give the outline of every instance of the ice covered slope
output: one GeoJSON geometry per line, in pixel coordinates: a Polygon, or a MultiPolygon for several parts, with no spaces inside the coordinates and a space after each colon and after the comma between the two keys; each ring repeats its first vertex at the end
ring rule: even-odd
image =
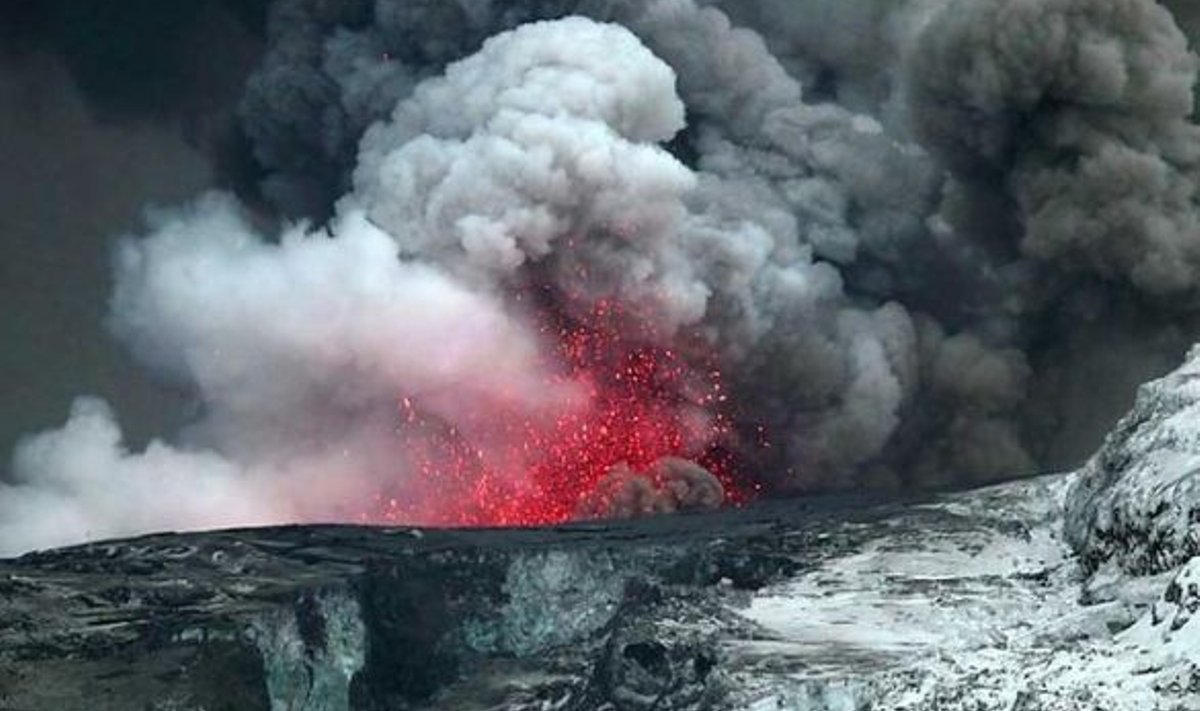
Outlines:
{"type": "Polygon", "coordinates": [[[1160,573],[1175,568],[1200,553],[1200,348],[1194,348],[1182,367],[1160,379],[1141,386],[1134,409],[1117,425],[1097,454],[1085,466],[1067,499],[1066,532],[1089,574],[1108,567],[1115,572],[1137,575],[1160,573]]]}
{"type": "Polygon", "coordinates": [[[1198,348],[1178,370],[1141,388],[1134,408],[1116,427],[1093,458],[1078,472],[969,492],[910,508],[855,549],[827,558],[789,580],[757,593],[739,613],[762,629],[759,639],[730,639],[726,643],[746,707],[757,709],[930,709],[972,711],[1200,709],[1200,624],[1193,619],[1200,606],[1200,370],[1198,348]]]}
{"type": "Polygon", "coordinates": [[[1169,586],[1162,578],[1122,588],[1122,595],[1099,600],[1082,586],[1083,569],[1061,536],[1061,504],[1073,477],[1057,476],[977,491],[918,506],[899,514],[859,547],[828,558],[791,579],[756,592],[737,613],[757,626],[759,635],[742,635],[724,640],[725,661],[738,683],[737,706],[757,710],[838,711],[873,709],[960,711],[1135,711],[1200,709],[1200,624],[1190,619],[1200,601],[1195,585],[1200,568],[1190,563],[1169,586]]]}

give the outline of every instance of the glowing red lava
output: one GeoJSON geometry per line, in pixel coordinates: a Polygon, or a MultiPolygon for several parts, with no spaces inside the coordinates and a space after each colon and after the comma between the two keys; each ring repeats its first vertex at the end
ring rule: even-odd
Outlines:
{"type": "MultiPolygon", "coordinates": [[[[547,387],[569,384],[582,389],[587,399],[585,407],[571,408],[548,424],[522,415],[495,417],[493,441],[502,442],[501,451],[477,449],[451,428],[440,433],[416,454],[419,475],[432,484],[432,498],[417,504],[397,498],[382,500],[380,514],[366,518],[389,523],[464,526],[526,526],[559,523],[573,518],[579,504],[617,464],[625,464],[635,472],[644,471],[663,456],[691,458],[709,470],[724,486],[726,503],[741,504],[752,492],[735,478],[734,461],[722,444],[730,439],[731,425],[724,413],[727,395],[713,359],[686,358],[676,349],[657,344],[652,328],[612,301],[601,300],[578,318],[551,312],[541,330],[557,344],[557,373],[547,387]],[[510,471],[516,462],[522,472],[510,471]]],[[[419,403],[407,397],[400,399],[400,417],[407,423],[423,424],[419,403]]]]}

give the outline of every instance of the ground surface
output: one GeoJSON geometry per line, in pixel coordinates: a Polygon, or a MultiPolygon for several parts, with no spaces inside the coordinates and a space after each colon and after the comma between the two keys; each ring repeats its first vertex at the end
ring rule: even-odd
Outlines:
{"type": "Polygon", "coordinates": [[[1169,578],[1154,579],[1108,599],[1090,599],[1081,586],[1082,573],[1061,539],[1061,504],[1069,480],[1053,477],[928,500],[890,503],[843,499],[784,502],[721,514],[529,531],[428,531],[319,526],[155,536],[38,554],[0,563],[0,710],[338,711],[342,709],[972,709],[1200,709],[1200,678],[1186,648],[1172,654],[1154,619],[1185,607],[1160,598],[1169,578]]]}

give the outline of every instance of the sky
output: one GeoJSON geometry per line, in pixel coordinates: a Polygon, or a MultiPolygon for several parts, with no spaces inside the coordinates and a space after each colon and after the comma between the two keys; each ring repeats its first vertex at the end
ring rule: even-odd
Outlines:
{"type": "Polygon", "coordinates": [[[0,449],[6,457],[21,436],[60,424],[76,395],[89,392],[119,403],[134,442],[146,438],[164,422],[179,418],[180,394],[149,377],[110,336],[104,321],[111,287],[112,248],[119,236],[139,229],[147,205],[178,203],[208,188],[232,183],[216,143],[223,140],[244,81],[261,50],[252,16],[239,16],[217,3],[192,2],[14,1],[0,10],[0,222],[5,259],[0,264],[0,280],[6,303],[0,314],[0,369],[7,405],[0,410],[0,449]],[[163,45],[175,43],[185,46],[164,59],[163,45]]]}

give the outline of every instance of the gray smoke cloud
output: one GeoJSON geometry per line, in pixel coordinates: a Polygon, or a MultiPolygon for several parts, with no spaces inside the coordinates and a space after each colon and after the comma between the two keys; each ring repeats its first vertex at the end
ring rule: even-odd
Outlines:
{"type": "Polygon", "coordinates": [[[668,513],[715,510],[723,504],[725,496],[722,484],[713,474],[691,461],[667,456],[655,462],[645,472],[635,472],[624,464],[617,465],[601,480],[597,486],[580,500],[575,515],[582,519],[633,518],[668,513]]]}
{"type": "Polygon", "coordinates": [[[1150,2],[1056,0],[1042,3],[963,2],[938,15],[926,30],[912,61],[909,101],[916,133],[965,179],[995,179],[1005,187],[1016,204],[1022,227],[1019,237],[1021,253],[1071,271],[1086,270],[1107,279],[1127,279],[1140,291],[1163,297],[1188,298],[1195,288],[1200,252],[1196,173],[1199,128],[1191,122],[1197,59],[1167,10],[1150,2]]]}
{"type": "Polygon", "coordinates": [[[1188,37],[1194,50],[1196,46],[1196,40],[1200,35],[1200,7],[1190,0],[1165,0],[1162,4],[1169,10],[1180,28],[1188,37]]]}
{"type": "MultiPolygon", "coordinates": [[[[228,197],[213,196],[155,218],[147,237],[124,241],[117,263],[111,327],[144,363],[196,393],[200,415],[172,444],[125,452],[112,413],[95,400],[80,401],[66,427],[30,440],[20,449],[0,520],[8,550],[156,527],[343,517],[380,493],[420,502],[435,485],[412,462],[431,435],[396,420],[397,398],[413,398],[432,419],[484,452],[501,436],[486,423],[500,412],[551,418],[579,404],[579,392],[549,390],[548,335],[523,293],[536,284],[570,317],[613,298],[652,323],[655,344],[714,353],[729,387],[732,447],[748,477],[774,491],[961,484],[1027,474],[1094,444],[1079,423],[1106,424],[1078,374],[1121,380],[1160,368],[1192,335],[1198,220],[1194,179],[1200,140],[1191,116],[1197,62],[1168,10],[1149,0],[804,2],[655,0],[488,2],[282,0],[271,7],[268,55],[248,83],[240,115],[267,176],[262,190],[282,213],[330,220],[324,230],[303,225],[264,235],[228,197]],[[202,492],[176,513],[136,502],[171,499],[191,480],[202,492]],[[86,505],[98,480],[139,495],[86,505]],[[1144,348],[1104,348],[1161,324],[1144,348]]],[[[720,502],[720,484],[698,466],[677,476],[616,470],[579,515],[644,513],[720,502]]]]}
{"type": "Polygon", "coordinates": [[[787,70],[804,84],[806,95],[818,100],[833,101],[852,110],[876,115],[895,133],[905,132],[901,107],[897,101],[897,86],[903,79],[906,58],[916,37],[935,13],[952,0],[861,0],[857,2],[839,2],[835,0],[721,0],[715,3],[738,24],[753,28],[762,35],[772,53],[787,70]]]}

